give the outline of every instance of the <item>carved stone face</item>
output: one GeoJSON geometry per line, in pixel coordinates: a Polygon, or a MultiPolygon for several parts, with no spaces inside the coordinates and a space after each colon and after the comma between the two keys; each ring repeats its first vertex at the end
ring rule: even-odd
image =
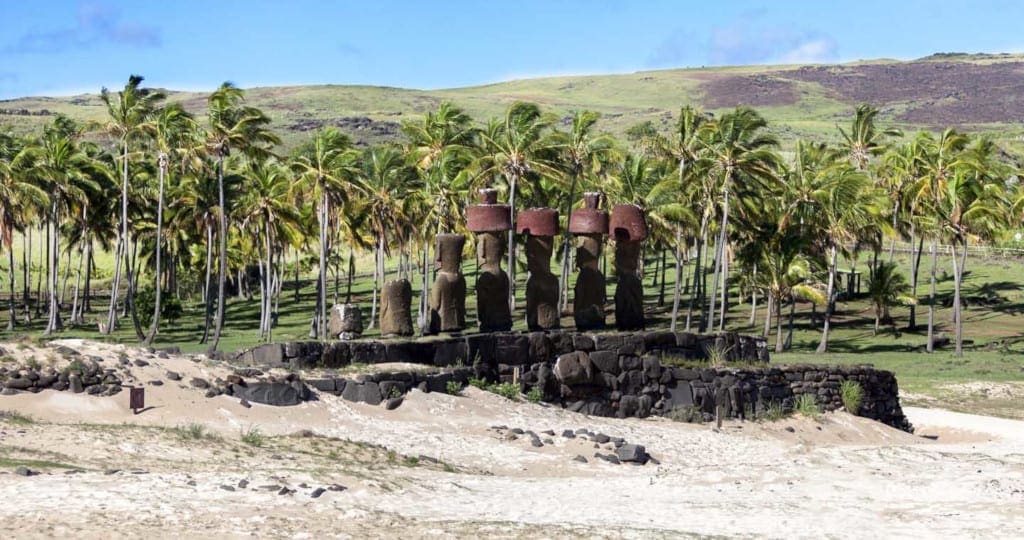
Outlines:
{"type": "Polygon", "coordinates": [[[550,272],[550,261],[553,249],[553,237],[549,236],[529,236],[526,242],[527,268],[531,274],[545,274],[550,272]]]}
{"type": "Polygon", "coordinates": [[[478,235],[477,244],[478,257],[483,261],[481,265],[488,266],[500,266],[500,264],[505,252],[505,241],[500,233],[483,233],[478,235]]]}
{"type": "Polygon", "coordinates": [[[441,271],[451,273],[459,273],[461,269],[462,255],[463,247],[465,243],[465,238],[463,235],[449,234],[441,234],[436,237],[435,242],[436,259],[435,260],[437,266],[441,271]]]}

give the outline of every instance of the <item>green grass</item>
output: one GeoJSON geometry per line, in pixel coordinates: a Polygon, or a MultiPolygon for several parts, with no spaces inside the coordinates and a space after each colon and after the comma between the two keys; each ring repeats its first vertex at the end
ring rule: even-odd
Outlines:
{"type": "Polygon", "coordinates": [[[258,427],[253,426],[243,431],[240,438],[242,442],[250,446],[258,448],[264,446],[267,438],[258,427]]]}
{"type": "Polygon", "coordinates": [[[0,422],[20,426],[30,425],[35,423],[35,421],[31,416],[15,411],[0,411],[0,422]]]}
{"type": "Polygon", "coordinates": [[[172,430],[181,440],[206,440],[217,441],[223,439],[217,434],[210,431],[203,425],[196,423],[192,423],[187,425],[172,428],[172,430]]]}
{"type": "Polygon", "coordinates": [[[840,393],[843,405],[847,412],[856,415],[859,413],[863,398],[863,389],[859,383],[851,380],[844,380],[840,386],[840,393]]]}

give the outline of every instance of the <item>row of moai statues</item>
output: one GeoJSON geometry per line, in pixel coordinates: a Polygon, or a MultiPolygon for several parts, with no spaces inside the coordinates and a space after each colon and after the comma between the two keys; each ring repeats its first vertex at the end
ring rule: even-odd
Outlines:
{"type": "MultiPolygon", "coordinates": [[[[579,272],[574,289],[573,316],[577,330],[593,330],[605,328],[606,279],[599,266],[606,235],[615,240],[615,269],[617,280],[615,295],[615,325],[620,331],[644,328],[643,291],[639,268],[642,245],[648,233],[643,211],[636,205],[616,205],[610,214],[599,208],[602,194],[584,193],[584,206],[571,213],[568,230],[577,238],[576,261],[579,272]]],[[[506,236],[513,226],[510,206],[498,203],[496,190],[483,188],[480,192],[480,204],[466,208],[467,228],[476,236],[476,254],[479,265],[476,287],[478,323],[480,332],[509,331],[514,324],[509,297],[511,292],[509,276],[501,265],[506,253],[506,236]]],[[[550,208],[532,208],[518,212],[515,227],[516,233],[526,236],[526,257],[529,274],[526,284],[526,322],[531,331],[560,328],[559,279],[550,271],[555,238],[561,231],[558,212],[550,208]]],[[[466,281],[462,271],[462,257],[466,236],[459,234],[439,234],[435,239],[437,275],[430,291],[426,334],[459,333],[466,328],[466,281]]],[[[408,279],[398,279],[384,284],[381,294],[380,330],[382,335],[408,336],[414,333],[411,311],[412,289],[408,279]]]]}

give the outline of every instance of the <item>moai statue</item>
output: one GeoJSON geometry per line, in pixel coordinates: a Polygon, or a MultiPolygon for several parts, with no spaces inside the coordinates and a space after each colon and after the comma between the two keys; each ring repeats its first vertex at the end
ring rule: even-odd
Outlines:
{"type": "Polygon", "coordinates": [[[534,208],[520,211],[517,216],[516,224],[517,234],[527,234],[526,247],[527,263],[529,275],[526,285],[526,313],[527,325],[530,330],[541,330],[554,329],[560,326],[560,316],[558,303],[559,285],[558,278],[551,272],[550,261],[553,250],[553,237],[559,233],[558,211],[548,208],[534,208]]]}
{"type": "Polygon", "coordinates": [[[501,268],[501,262],[506,250],[505,233],[512,229],[511,218],[511,211],[508,205],[497,204],[497,192],[492,189],[481,189],[480,194],[481,204],[467,207],[467,228],[477,234],[477,256],[480,266],[476,285],[477,299],[477,311],[481,332],[508,331],[512,326],[512,317],[509,303],[510,285],[508,274],[501,268]]]}
{"type": "Polygon", "coordinates": [[[466,238],[460,234],[439,234],[435,239],[436,264],[439,268],[429,297],[429,333],[434,334],[442,332],[458,332],[465,328],[465,312],[466,281],[461,271],[462,253],[466,238]]]}
{"type": "Polygon", "coordinates": [[[598,209],[601,193],[589,192],[583,194],[585,206],[573,211],[570,218],[569,231],[580,239],[576,252],[576,258],[579,271],[574,289],[573,314],[577,330],[589,330],[605,328],[604,308],[606,301],[605,280],[599,266],[599,259],[603,245],[603,237],[608,231],[608,212],[598,209]]]}
{"type": "Polygon", "coordinates": [[[643,286],[639,272],[640,258],[642,254],[642,242],[649,236],[643,210],[638,206],[630,204],[614,206],[611,215],[609,233],[615,241],[615,268],[617,279],[615,302],[616,328],[620,330],[641,330],[645,324],[643,308],[643,286]]]}
{"type": "Polygon", "coordinates": [[[359,337],[363,330],[362,314],[357,304],[335,304],[330,311],[327,329],[328,337],[336,339],[350,339],[359,337]]]}
{"type": "Polygon", "coordinates": [[[411,314],[412,288],[410,282],[403,278],[386,282],[383,286],[381,292],[380,331],[382,336],[411,336],[414,332],[411,314]]]}

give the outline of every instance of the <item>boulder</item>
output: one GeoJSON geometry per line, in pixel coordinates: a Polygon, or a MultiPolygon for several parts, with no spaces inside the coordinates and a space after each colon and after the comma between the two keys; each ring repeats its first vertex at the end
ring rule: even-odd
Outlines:
{"type": "Polygon", "coordinates": [[[616,449],[616,455],[621,462],[627,462],[645,464],[649,459],[644,446],[635,444],[624,444],[616,449]]]}
{"type": "Polygon", "coordinates": [[[250,382],[246,387],[234,386],[234,395],[248,401],[275,406],[292,406],[300,404],[303,400],[302,391],[290,383],[278,382],[250,382]]]}
{"type": "Polygon", "coordinates": [[[357,304],[335,304],[330,310],[327,327],[328,337],[335,339],[339,338],[346,339],[360,336],[363,330],[363,325],[361,312],[357,304]]]}
{"type": "Polygon", "coordinates": [[[580,351],[560,355],[557,359],[554,368],[554,375],[560,382],[567,385],[580,384],[589,384],[593,379],[593,367],[587,353],[580,351]]]}

